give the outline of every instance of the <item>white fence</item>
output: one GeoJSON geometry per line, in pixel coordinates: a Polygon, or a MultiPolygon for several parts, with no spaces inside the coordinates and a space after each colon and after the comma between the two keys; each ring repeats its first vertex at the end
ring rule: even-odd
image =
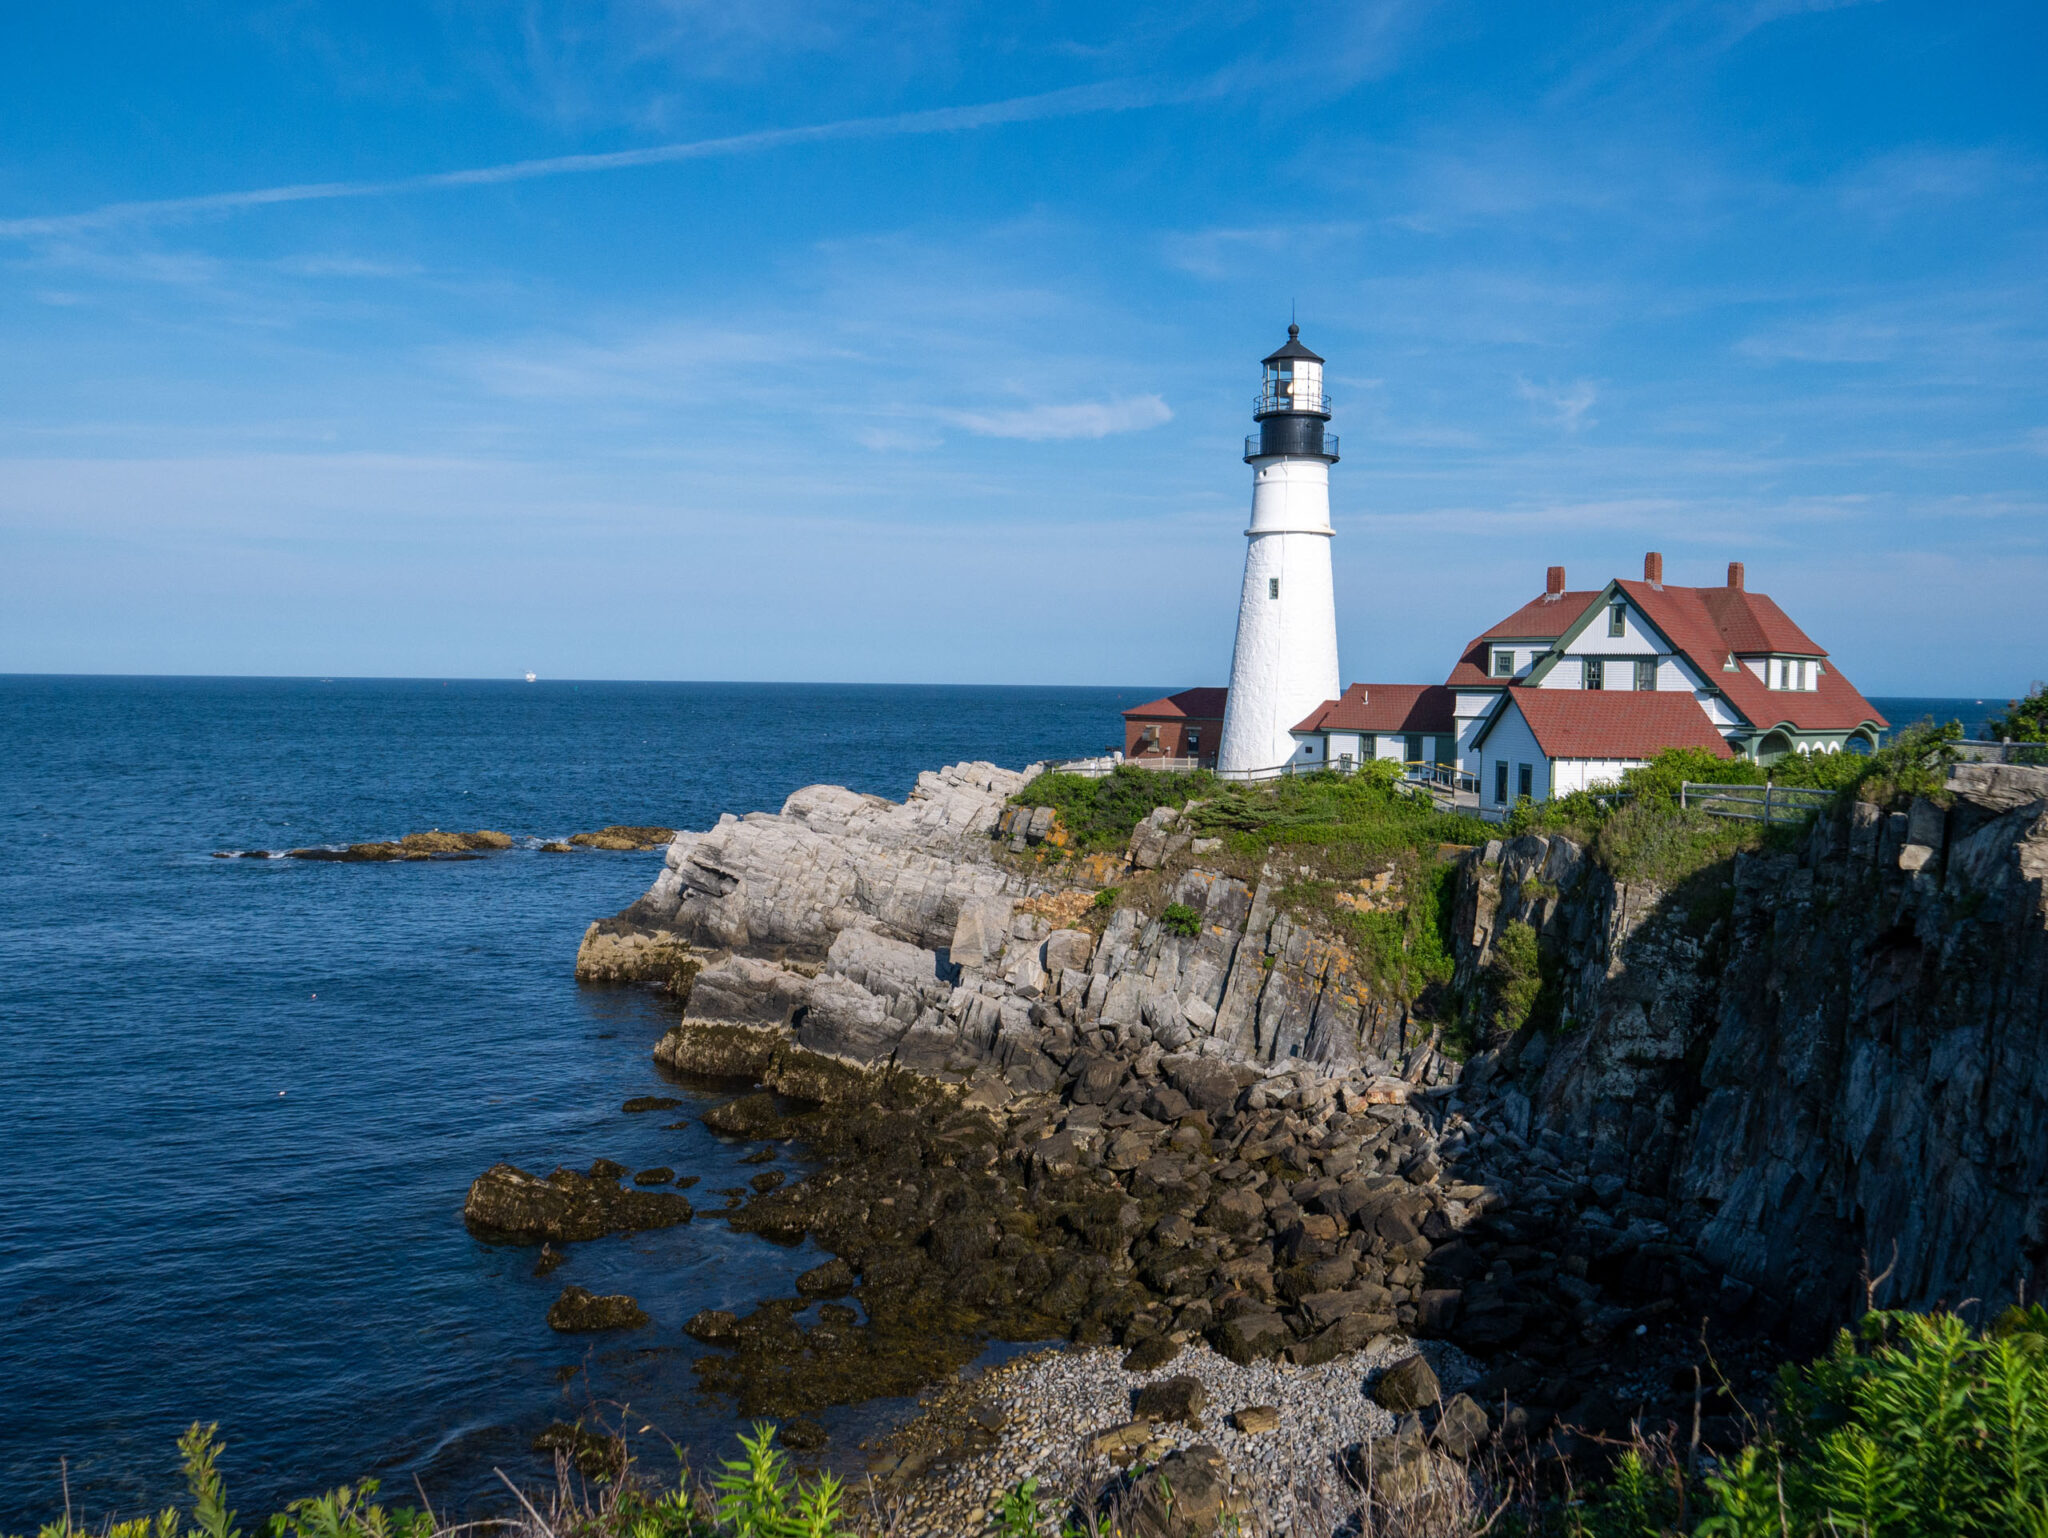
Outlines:
{"type": "Polygon", "coordinates": [[[1681,808],[1697,809],[1713,815],[1768,824],[1796,822],[1825,807],[1835,792],[1818,788],[1775,785],[1733,785],[1681,782],[1681,808]]]}

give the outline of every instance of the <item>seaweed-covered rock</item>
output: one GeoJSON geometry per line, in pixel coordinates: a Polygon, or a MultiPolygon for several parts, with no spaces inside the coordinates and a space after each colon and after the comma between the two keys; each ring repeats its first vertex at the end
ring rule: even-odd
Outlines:
{"type": "Polygon", "coordinates": [[[560,1167],[543,1180],[507,1163],[496,1164],[472,1183],[463,1211],[465,1223],[482,1238],[563,1242],[599,1238],[608,1233],[659,1228],[687,1222],[694,1216],[690,1202],[678,1193],[628,1190],[618,1184],[624,1168],[602,1160],[588,1175],[560,1167]]]}
{"type": "Polygon", "coordinates": [[[643,1327],[650,1318],[629,1295],[595,1295],[579,1285],[568,1285],[547,1311],[547,1324],[558,1332],[589,1332],[643,1327]]]}
{"type": "Polygon", "coordinates": [[[673,839],[675,830],[665,827],[609,825],[593,832],[573,834],[568,842],[572,845],[603,850],[620,851],[642,850],[665,846],[673,839]]]}

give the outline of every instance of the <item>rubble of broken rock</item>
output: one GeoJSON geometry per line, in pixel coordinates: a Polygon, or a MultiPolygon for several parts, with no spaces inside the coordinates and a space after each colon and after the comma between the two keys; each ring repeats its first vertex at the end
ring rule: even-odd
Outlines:
{"type": "MultiPolygon", "coordinates": [[[[1096,1040],[1077,1046],[1049,1091],[983,1096],[896,1069],[861,1070],[805,1052],[774,1032],[686,1021],[664,1038],[661,1060],[686,1075],[750,1062],[761,1086],[712,1111],[705,1122],[726,1135],[801,1142],[811,1173],[748,1197],[726,1215],[733,1227],[787,1243],[808,1236],[835,1258],[797,1279],[797,1295],[691,1321],[688,1332],[719,1349],[696,1363],[705,1388],[733,1395],[742,1414],[789,1417],[874,1397],[908,1395],[965,1367],[991,1338],[1115,1347],[1118,1362],[1165,1377],[1210,1355],[1241,1368],[1274,1361],[1303,1371],[1342,1361],[1356,1383],[1367,1365],[1409,1355],[1409,1339],[1437,1337],[1482,1360],[1466,1374],[1474,1397],[1523,1442],[1560,1430],[1623,1433],[1631,1419],[1683,1425],[1693,1410],[1693,1383],[1673,1370],[1698,1359],[1697,1320],[1723,1302],[1722,1281],[1672,1246],[1637,1202],[1508,1133],[1480,1133],[1444,1091],[1391,1102],[1385,1085],[1300,1064],[1269,1075],[1203,1057],[1146,1050],[1124,1059],[1096,1040]]],[[[1733,1441],[1733,1427],[1713,1422],[1709,1403],[1708,1440],[1733,1441]]],[[[1721,1366],[1747,1363],[1737,1343],[1721,1366]]]]}

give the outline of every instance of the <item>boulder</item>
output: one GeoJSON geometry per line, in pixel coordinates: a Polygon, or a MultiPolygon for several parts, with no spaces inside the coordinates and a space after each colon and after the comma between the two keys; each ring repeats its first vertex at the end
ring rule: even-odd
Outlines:
{"type": "Polygon", "coordinates": [[[502,1162],[473,1181],[463,1209],[465,1224],[482,1238],[559,1242],[596,1239],[610,1233],[667,1227],[690,1221],[694,1212],[688,1199],[676,1193],[626,1190],[618,1184],[624,1168],[601,1160],[588,1175],[560,1168],[543,1179],[502,1162]]]}
{"type": "Polygon", "coordinates": [[[1246,1512],[1249,1502],[1232,1488],[1227,1462],[1216,1448],[1204,1444],[1173,1452],[1148,1471],[1142,1485],[1143,1494],[1133,1527],[1134,1538],[1210,1538],[1226,1517],[1246,1512]]]}
{"type": "Polygon", "coordinates": [[[1229,1419],[1234,1428],[1244,1435],[1262,1435],[1278,1429],[1280,1415],[1277,1407],[1260,1405],[1243,1407],[1232,1413],[1229,1419]]]}
{"type": "Polygon", "coordinates": [[[1241,1314],[1212,1328],[1209,1334],[1211,1343],[1217,1351],[1239,1365],[1246,1366],[1258,1360],[1278,1355],[1293,1339],[1292,1332],[1277,1313],[1254,1311],[1241,1314]]]}
{"type": "Polygon", "coordinates": [[[683,1327],[685,1333],[706,1344],[721,1345],[729,1344],[737,1338],[739,1331],[739,1321],[735,1314],[727,1310],[705,1309],[692,1316],[683,1327]]]}
{"type": "Polygon", "coordinates": [[[1437,1445],[1452,1456],[1461,1460],[1469,1459],[1491,1437],[1492,1429],[1488,1413],[1468,1394],[1460,1393],[1445,1403],[1434,1434],[1437,1445]]]}
{"type": "Polygon", "coordinates": [[[1147,1384],[1138,1391],[1134,1404],[1134,1417],[1144,1420],[1182,1422],[1200,1430],[1200,1413],[1208,1401],[1207,1390],[1197,1377],[1182,1374],[1147,1384]]]}
{"type": "Polygon", "coordinates": [[[546,1320],[550,1327],[559,1332],[588,1332],[642,1327],[650,1321],[631,1296],[623,1295],[595,1295],[577,1284],[567,1286],[547,1311],[546,1320]]]}
{"type": "Polygon", "coordinates": [[[1386,1367],[1372,1387],[1371,1396],[1378,1404],[1397,1414],[1408,1414],[1438,1403],[1442,1393],[1437,1377],[1427,1361],[1420,1353],[1414,1353],[1386,1367]]]}

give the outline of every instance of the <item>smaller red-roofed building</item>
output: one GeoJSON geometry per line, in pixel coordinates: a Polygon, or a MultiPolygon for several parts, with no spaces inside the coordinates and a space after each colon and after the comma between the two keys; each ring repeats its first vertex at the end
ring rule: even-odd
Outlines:
{"type": "Polygon", "coordinates": [[[1379,757],[1405,763],[1455,763],[1457,740],[1453,692],[1446,686],[1403,684],[1352,684],[1338,699],[1327,701],[1290,731],[1296,742],[1296,766],[1345,769],[1379,757]]]}
{"type": "Polygon", "coordinates": [[[1126,759],[1141,763],[1147,760],[1193,760],[1202,767],[1214,768],[1221,735],[1227,688],[1197,686],[1124,710],[1126,759]]]}
{"type": "Polygon", "coordinates": [[[1672,692],[1599,692],[1521,689],[1509,691],[1482,725],[1473,747],[1484,766],[1480,788],[1483,803],[1503,807],[1524,798],[1539,802],[1576,791],[1617,784],[1625,770],[1643,765],[1669,748],[1698,748],[1724,760],[1736,754],[1689,695],[1672,692]]]}

